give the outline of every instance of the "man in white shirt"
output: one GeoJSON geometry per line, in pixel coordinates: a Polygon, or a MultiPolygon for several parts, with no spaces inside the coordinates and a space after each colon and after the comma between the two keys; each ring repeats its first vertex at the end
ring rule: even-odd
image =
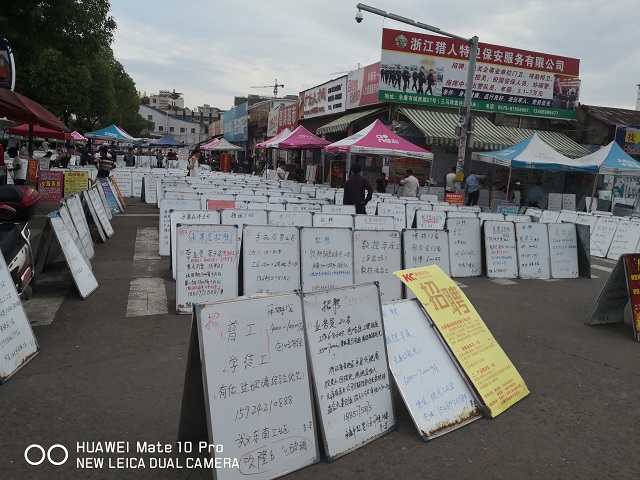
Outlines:
{"type": "Polygon", "coordinates": [[[457,192],[459,185],[456,181],[456,166],[451,167],[451,172],[446,175],[445,180],[446,184],[445,185],[445,191],[449,193],[453,193],[457,192]]]}
{"type": "Polygon", "coordinates": [[[27,177],[28,171],[28,160],[19,157],[16,147],[10,147],[7,151],[8,156],[12,161],[12,166],[9,170],[13,176],[13,183],[16,185],[25,185],[27,177]]]}
{"type": "Polygon", "coordinates": [[[404,191],[401,197],[412,197],[419,198],[420,192],[420,187],[418,179],[415,177],[413,175],[412,169],[407,169],[406,171],[405,178],[398,183],[404,187],[404,191]]]}
{"type": "Polygon", "coordinates": [[[283,168],[283,162],[278,162],[278,166],[276,172],[278,181],[279,180],[285,180],[287,177],[287,173],[283,168]]]}
{"type": "Polygon", "coordinates": [[[45,152],[47,152],[49,149],[49,144],[46,139],[44,139],[41,144],[41,150],[45,152]]]}

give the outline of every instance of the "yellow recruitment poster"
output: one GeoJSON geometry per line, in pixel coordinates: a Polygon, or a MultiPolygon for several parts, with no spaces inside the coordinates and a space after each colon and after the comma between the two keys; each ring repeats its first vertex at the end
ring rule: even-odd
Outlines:
{"type": "Polygon", "coordinates": [[[89,173],[85,171],[80,171],[64,170],[64,193],[65,197],[68,195],[80,192],[88,188],[89,173]]]}
{"type": "Polygon", "coordinates": [[[488,409],[487,416],[495,417],[530,393],[526,384],[516,369],[492,335],[479,315],[462,291],[438,266],[434,265],[393,272],[419,299],[488,409]]]}

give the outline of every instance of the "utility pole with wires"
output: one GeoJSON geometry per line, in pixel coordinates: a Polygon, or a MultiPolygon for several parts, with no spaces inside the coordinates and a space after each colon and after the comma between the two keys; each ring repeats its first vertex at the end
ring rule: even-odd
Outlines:
{"type": "Polygon", "coordinates": [[[276,78],[275,81],[273,85],[255,86],[249,87],[252,88],[273,88],[274,97],[277,97],[279,87],[280,88],[284,88],[284,84],[278,84],[278,80],[276,78]]]}

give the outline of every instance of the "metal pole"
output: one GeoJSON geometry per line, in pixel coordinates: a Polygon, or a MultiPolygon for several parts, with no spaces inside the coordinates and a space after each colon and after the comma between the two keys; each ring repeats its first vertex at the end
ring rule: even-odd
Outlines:
{"type": "Polygon", "coordinates": [[[595,194],[600,173],[598,172],[595,179],[590,200],[589,205],[587,209],[587,212],[591,212],[591,208],[595,194]]]}
{"type": "MultiPolygon", "coordinates": [[[[509,202],[509,197],[508,199],[510,188],[510,183],[512,171],[512,167],[510,165],[509,169],[508,180],[506,190],[506,198],[509,202]]],[[[514,198],[510,201],[514,201],[515,197],[515,189],[514,191],[514,198]]]]}

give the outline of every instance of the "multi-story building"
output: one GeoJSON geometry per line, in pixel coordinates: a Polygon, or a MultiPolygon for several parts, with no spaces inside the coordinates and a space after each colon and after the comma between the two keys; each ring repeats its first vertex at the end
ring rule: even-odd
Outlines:
{"type": "Polygon", "coordinates": [[[179,141],[189,145],[194,145],[206,139],[208,130],[208,122],[201,122],[199,116],[197,120],[187,117],[183,118],[171,115],[166,111],[149,105],[141,104],[139,110],[140,115],[147,120],[154,122],[154,128],[151,134],[159,137],[166,134],[179,141]]]}

